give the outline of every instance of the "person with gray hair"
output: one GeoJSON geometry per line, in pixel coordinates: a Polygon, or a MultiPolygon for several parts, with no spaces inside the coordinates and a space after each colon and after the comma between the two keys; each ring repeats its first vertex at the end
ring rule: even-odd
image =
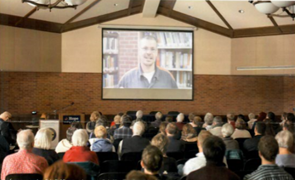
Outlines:
{"type": "Polygon", "coordinates": [[[230,136],[233,134],[234,130],[233,126],[229,123],[227,123],[223,125],[221,129],[221,133],[223,138],[223,140],[226,146],[226,150],[240,149],[239,148],[239,143],[230,136]]]}
{"type": "Polygon", "coordinates": [[[141,121],[144,125],[146,130],[147,128],[147,123],[142,119],[143,117],[143,111],[142,110],[138,110],[136,113],[136,119],[132,121],[131,129],[133,127],[136,122],[141,121]]]}
{"type": "Polygon", "coordinates": [[[222,138],[221,129],[221,128],[223,124],[222,118],[219,116],[215,116],[213,120],[212,129],[207,130],[213,135],[218,136],[221,138],[222,138]]]}
{"type": "Polygon", "coordinates": [[[145,138],[142,137],[145,128],[144,124],[140,121],[139,121],[135,123],[133,127],[133,136],[130,138],[125,138],[120,142],[118,150],[119,155],[122,154],[130,152],[141,152],[148,144],[149,146],[149,140],[145,138]]]}
{"type": "Polygon", "coordinates": [[[154,128],[159,128],[159,127],[162,122],[162,120],[161,120],[163,116],[161,112],[157,112],[155,115],[156,120],[152,122],[151,121],[151,126],[156,127],[154,128]]]}
{"type": "Polygon", "coordinates": [[[212,113],[211,113],[206,113],[205,117],[204,118],[205,125],[204,123],[203,127],[207,130],[213,129],[212,128],[213,119],[214,117],[212,113]]]}
{"type": "Polygon", "coordinates": [[[290,167],[295,168],[295,154],[292,153],[291,150],[293,148],[294,144],[293,135],[290,131],[284,130],[285,131],[281,131],[276,135],[275,139],[277,140],[279,147],[279,153],[276,157],[275,161],[278,166],[283,167],[290,167]]]}
{"type": "Polygon", "coordinates": [[[66,162],[94,162],[92,163],[99,165],[98,158],[95,152],[91,151],[90,151],[89,147],[87,147],[88,138],[88,134],[86,130],[84,129],[79,129],[75,131],[72,137],[72,142],[73,146],[67,151],[63,157],[63,161],[66,162]]]}
{"type": "Polygon", "coordinates": [[[34,154],[32,151],[34,144],[34,135],[31,130],[27,129],[28,130],[23,130],[18,133],[17,136],[17,143],[19,147],[19,151],[16,153],[7,156],[4,160],[2,166],[1,176],[1,180],[5,180],[6,176],[10,174],[17,173],[30,173],[43,174],[43,173],[48,166],[46,159],[40,156],[34,154]]]}
{"type": "Polygon", "coordinates": [[[248,126],[250,130],[253,129],[254,122],[256,122],[257,121],[256,116],[254,113],[249,113],[248,117],[249,119],[248,123],[247,121],[248,125],[248,126]]]}
{"type": "Polygon", "coordinates": [[[176,124],[179,130],[183,130],[182,129],[185,124],[183,122],[185,117],[183,113],[179,113],[176,118],[176,124]]]}

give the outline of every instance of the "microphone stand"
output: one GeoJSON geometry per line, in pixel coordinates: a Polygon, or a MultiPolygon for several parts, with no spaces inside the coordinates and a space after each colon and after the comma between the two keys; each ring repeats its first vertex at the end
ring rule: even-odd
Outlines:
{"type": "Polygon", "coordinates": [[[74,102],[72,102],[72,103],[66,106],[61,108],[62,109],[53,110],[54,115],[54,119],[57,119],[57,112],[63,111],[64,110],[74,105],[74,102]]]}

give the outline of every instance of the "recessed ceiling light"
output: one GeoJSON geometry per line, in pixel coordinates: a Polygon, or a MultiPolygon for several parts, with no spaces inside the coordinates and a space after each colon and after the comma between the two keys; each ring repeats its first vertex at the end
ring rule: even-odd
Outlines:
{"type": "Polygon", "coordinates": [[[115,3],[114,6],[118,6],[120,4],[115,3]]]}
{"type": "Polygon", "coordinates": [[[188,9],[192,9],[192,6],[188,6],[188,9]]]}
{"type": "Polygon", "coordinates": [[[237,12],[241,13],[244,13],[244,10],[241,9],[237,12]]]}

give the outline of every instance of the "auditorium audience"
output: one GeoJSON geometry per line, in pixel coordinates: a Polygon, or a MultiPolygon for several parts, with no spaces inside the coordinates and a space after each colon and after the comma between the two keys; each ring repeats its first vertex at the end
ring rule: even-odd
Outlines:
{"type": "Polygon", "coordinates": [[[223,140],[226,146],[226,150],[230,150],[239,149],[239,143],[230,136],[233,134],[234,130],[233,126],[229,123],[227,123],[223,125],[221,129],[222,137],[223,135],[223,140]]]}
{"type": "Polygon", "coordinates": [[[140,171],[134,170],[130,171],[126,176],[126,180],[157,180],[157,178],[155,176],[146,174],[140,171]]]}
{"type": "Polygon", "coordinates": [[[151,145],[156,146],[162,152],[163,158],[163,163],[161,168],[159,172],[162,174],[167,174],[173,172],[177,172],[176,160],[173,158],[166,155],[168,144],[169,146],[169,142],[168,137],[160,133],[153,137],[153,138],[151,142],[151,145]]]}
{"type": "Polygon", "coordinates": [[[131,137],[132,135],[133,134],[131,128],[130,130],[131,120],[130,116],[129,116],[125,114],[121,117],[121,121],[123,125],[123,126],[116,130],[115,129],[114,135],[114,139],[122,139],[131,137]]]}
{"type": "Polygon", "coordinates": [[[162,122],[162,120],[161,120],[163,116],[161,112],[157,112],[155,115],[155,119],[157,119],[155,121],[151,122],[151,126],[156,127],[154,128],[159,128],[159,127],[162,122]]]}
{"type": "Polygon", "coordinates": [[[243,144],[244,150],[248,152],[253,151],[258,151],[258,144],[261,138],[264,134],[266,127],[265,123],[261,121],[257,121],[255,125],[254,132],[255,136],[252,138],[245,140],[243,144]]]}
{"type": "Polygon", "coordinates": [[[142,137],[143,133],[144,133],[145,127],[142,121],[138,121],[134,124],[133,129],[133,136],[129,138],[124,138],[120,143],[118,151],[119,155],[123,155],[124,153],[133,152],[141,152],[146,146],[150,144],[148,139],[142,137]]]}
{"type": "Polygon", "coordinates": [[[205,124],[203,126],[206,130],[210,130],[212,127],[213,119],[214,117],[212,113],[206,113],[206,116],[205,114],[204,120],[205,124]]]}
{"type": "Polygon", "coordinates": [[[46,159],[40,156],[34,154],[32,151],[34,144],[34,136],[31,130],[21,130],[17,135],[17,143],[19,147],[19,151],[16,153],[7,156],[4,160],[2,166],[1,176],[1,180],[5,180],[5,177],[10,174],[23,173],[32,173],[43,174],[43,173],[48,166],[46,159]]]}
{"type": "Polygon", "coordinates": [[[235,115],[231,113],[229,113],[226,115],[227,119],[227,123],[231,124],[235,130],[235,115]]]}
{"type": "Polygon", "coordinates": [[[254,122],[256,122],[257,121],[256,116],[255,114],[251,113],[250,112],[248,116],[249,120],[247,123],[248,123],[248,127],[250,130],[253,129],[254,122]]]}
{"type": "Polygon", "coordinates": [[[294,141],[293,134],[290,132],[286,130],[285,130],[278,133],[275,138],[277,140],[279,147],[279,153],[276,157],[275,161],[278,166],[283,167],[290,167],[295,168],[295,154],[294,154],[291,152],[294,145],[294,141]]]}
{"type": "Polygon", "coordinates": [[[70,149],[73,145],[72,144],[72,136],[75,130],[80,129],[82,129],[83,128],[81,122],[77,121],[73,121],[75,122],[72,122],[71,126],[67,129],[66,134],[66,139],[62,139],[57,145],[55,149],[55,151],[56,153],[65,152],[70,149]]]}
{"type": "Polygon", "coordinates": [[[191,124],[185,124],[183,127],[183,129],[181,133],[181,139],[186,142],[196,142],[197,140],[197,135],[195,130],[192,126],[191,124]]]}
{"type": "Polygon", "coordinates": [[[93,138],[89,139],[89,141],[91,145],[90,150],[96,152],[115,152],[115,149],[111,142],[107,137],[107,131],[105,127],[101,125],[95,128],[94,133],[96,137],[97,138],[93,138]]]}
{"type": "Polygon", "coordinates": [[[185,123],[183,123],[185,117],[183,113],[179,113],[176,118],[176,125],[180,131],[181,130],[182,130],[183,127],[185,123]]]}
{"type": "Polygon", "coordinates": [[[177,139],[176,137],[178,132],[178,128],[176,124],[177,123],[169,123],[166,128],[166,134],[169,140],[169,144],[167,150],[167,152],[180,152],[184,151],[184,145],[182,141],[177,139]]]}
{"type": "Polygon", "coordinates": [[[252,172],[252,173],[245,176],[244,179],[247,180],[293,180],[292,176],[282,169],[275,164],[275,159],[278,153],[279,149],[278,143],[277,142],[274,137],[270,136],[263,136],[260,140],[258,146],[259,152],[259,156],[261,159],[261,164],[256,171],[252,172]]]}
{"type": "Polygon", "coordinates": [[[246,124],[244,120],[240,118],[238,118],[235,124],[236,129],[235,130],[232,136],[233,139],[240,138],[251,138],[251,135],[247,129],[246,131],[246,124]]]}
{"type": "Polygon", "coordinates": [[[98,159],[96,153],[92,151],[87,147],[88,137],[87,131],[84,129],[79,129],[75,131],[72,137],[72,142],[73,146],[67,151],[63,157],[63,161],[66,162],[92,162],[98,165],[99,164],[98,159]]]}
{"type": "Polygon", "coordinates": [[[43,157],[47,160],[48,164],[48,165],[52,165],[55,161],[59,160],[59,157],[55,151],[56,150],[51,149],[51,145],[53,137],[53,132],[51,129],[47,128],[41,128],[36,134],[34,142],[34,147],[32,151],[35,154],[43,157]]]}
{"type": "Polygon", "coordinates": [[[87,176],[85,172],[82,168],[75,164],[69,164],[65,163],[61,160],[56,162],[46,169],[44,174],[43,177],[44,180],[86,180],[87,178],[87,176]]]}
{"type": "Polygon", "coordinates": [[[217,136],[222,137],[221,130],[221,128],[223,124],[222,118],[219,116],[215,116],[213,120],[212,127],[209,131],[211,134],[217,136]]]}
{"type": "Polygon", "coordinates": [[[141,164],[141,166],[144,170],[144,173],[150,175],[154,176],[158,179],[161,180],[165,180],[166,178],[165,176],[160,174],[159,172],[162,166],[163,157],[162,153],[157,147],[150,145],[143,150],[141,164]]]}
{"type": "Polygon", "coordinates": [[[220,137],[216,136],[209,136],[209,137],[205,139],[202,145],[203,151],[203,153],[206,159],[206,165],[203,167],[188,174],[187,179],[188,180],[236,180],[241,179],[235,173],[226,168],[224,162],[223,164],[223,160],[225,155],[226,148],[224,143],[220,137]]]}

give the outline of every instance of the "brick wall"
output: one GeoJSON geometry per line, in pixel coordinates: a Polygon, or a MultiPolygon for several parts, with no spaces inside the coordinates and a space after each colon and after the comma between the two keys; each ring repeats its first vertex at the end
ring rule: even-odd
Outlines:
{"type": "Polygon", "coordinates": [[[101,100],[101,74],[91,73],[39,73],[17,72],[1,72],[1,94],[1,111],[8,110],[15,114],[28,114],[33,111],[52,113],[53,110],[62,108],[75,101],[75,105],[61,112],[68,113],[82,113],[89,114],[96,109],[106,114],[113,114],[130,110],[136,110],[141,109],[146,113],[160,109],[165,115],[168,111],[177,110],[186,114],[190,112],[194,112],[198,114],[204,114],[209,111],[215,114],[225,114],[229,112],[247,114],[251,112],[257,113],[261,111],[272,111],[280,115],[284,110],[290,112],[295,105],[295,97],[294,93],[295,87],[295,77],[271,76],[234,76],[212,75],[194,75],[194,82],[195,88],[193,101],[158,101],[122,100],[118,101],[110,100],[101,100]]]}

